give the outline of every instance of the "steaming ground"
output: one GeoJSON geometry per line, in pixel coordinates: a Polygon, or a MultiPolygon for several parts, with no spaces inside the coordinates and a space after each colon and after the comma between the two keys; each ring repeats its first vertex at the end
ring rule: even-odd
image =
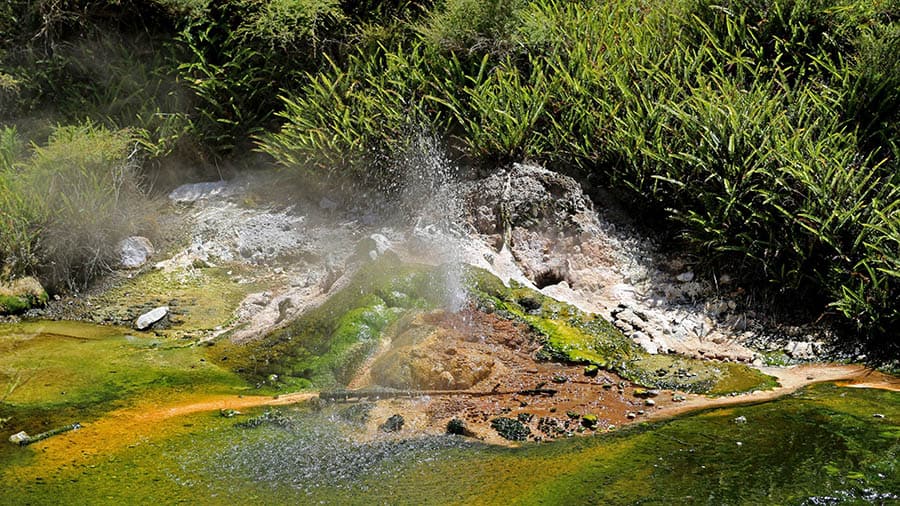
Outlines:
{"type": "MultiPolygon", "coordinates": [[[[172,236],[183,238],[180,246],[158,255],[152,268],[179,282],[189,282],[201,269],[220,268],[246,292],[228,320],[191,335],[207,340],[227,333],[235,341],[253,339],[283,325],[341,288],[360,264],[391,250],[405,260],[432,264],[467,263],[490,271],[502,279],[539,289],[547,295],[606,317],[650,353],[672,353],[762,365],[773,356],[782,361],[811,359],[823,352],[825,336],[804,328],[771,326],[765,316],[746,306],[738,281],[725,274],[715,279],[701,279],[684,259],[661,254],[655,242],[627,225],[615,207],[590,201],[573,180],[538,167],[519,165],[476,182],[457,183],[445,159],[417,155],[401,163],[420,168],[406,173],[418,174],[392,192],[393,197],[382,196],[311,194],[273,172],[246,173],[231,180],[185,185],[170,192],[170,215],[162,219],[172,236]]],[[[89,296],[55,305],[50,314],[128,324],[137,311],[97,312],[106,301],[89,296]]],[[[447,308],[455,311],[463,306],[465,295],[456,278],[448,279],[447,308]]],[[[112,278],[127,286],[134,273],[122,272],[112,278]]]]}
{"type": "MultiPolygon", "coordinates": [[[[591,203],[574,180],[539,167],[517,165],[479,181],[456,182],[449,171],[434,176],[434,167],[425,165],[432,175],[407,182],[386,198],[306,193],[274,172],[245,173],[231,180],[185,185],[170,192],[169,214],[161,219],[179,240],[140,272],[122,271],[113,276],[114,292],[106,285],[78,300],[61,301],[54,309],[68,316],[129,325],[146,307],[133,307],[137,289],[159,290],[152,303],[176,306],[170,328],[156,330],[166,336],[202,342],[219,338],[239,343],[258,338],[284,325],[344,287],[358,267],[381,255],[395,254],[407,261],[434,264],[469,264],[488,270],[503,280],[537,288],[545,294],[606,317],[650,353],[673,353],[722,361],[737,361],[762,366],[774,355],[781,361],[812,358],[822,345],[808,337],[773,336],[761,319],[741,302],[739,282],[722,276],[716,280],[701,279],[684,260],[662,254],[656,244],[624,223],[615,207],[591,203]],[[219,307],[215,318],[197,320],[189,331],[183,330],[191,315],[210,311],[209,304],[219,307]],[[171,291],[185,285],[195,289],[173,301],[171,291]],[[160,287],[140,281],[159,278],[160,287]]],[[[366,434],[379,434],[378,424],[394,413],[403,413],[413,434],[441,434],[452,417],[464,418],[469,428],[489,442],[503,442],[490,427],[491,419],[510,412],[561,422],[537,437],[551,439],[578,427],[559,413],[600,413],[596,431],[671,411],[675,395],[663,392],[656,406],[645,406],[634,396],[634,387],[611,373],[584,379],[581,367],[534,361],[536,345],[525,333],[468,308],[458,269],[450,268],[444,312],[425,316],[446,330],[447,341],[429,343],[419,351],[427,356],[462,357],[451,374],[455,383],[483,362],[493,362],[491,374],[459,389],[512,391],[504,396],[380,400],[375,404],[366,434]],[[514,393],[552,383],[558,376],[572,379],[553,387],[561,393],[552,399],[522,396],[514,393]],[[474,340],[469,329],[479,325],[493,330],[474,340]]],[[[387,340],[350,386],[356,388],[383,386],[374,371],[392,348],[387,340]]]]}

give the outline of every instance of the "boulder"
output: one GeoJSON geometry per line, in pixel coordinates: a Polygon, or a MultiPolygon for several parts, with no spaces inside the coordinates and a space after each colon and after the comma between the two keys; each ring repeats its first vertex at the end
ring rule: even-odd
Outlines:
{"type": "Polygon", "coordinates": [[[584,243],[596,234],[598,225],[590,200],[585,196],[579,184],[574,179],[534,165],[514,164],[510,169],[493,174],[488,177],[466,184],[461,192],[468,212],[467,220],[470,227],[493,243],[497,251],[501,251],[505,244],[526,277],[540,289],[569,281],[571,266],[566,252],[584,243]],[[496,244],[493,238],[500,239],[496,244]]]}
{"type": "Polygon", "coordinates": [[[118,246],[121,266],[128,269],[138,268],[144,265],[154,253],[154,249],[151,242],[146,237],[138,236],[131,236],[121,241],[118,246]]]}
{"type": "Polygon", "coordinates": [[[412,321],[394,337],[394,347],[376,359],[371,368],[372,379],[378,384],[387,387],[403,389],[443,389],[461,390],[468,389],[489,376],[495,365],[495,360],[488,354],[474,349],[466,348],[460,353],[448,342],[446,330],[412,321]]]}
{"type": "Polygon", "coordinates": [[[586,214],[591,210],[590,200],[585,197],[579,184],[572,178],[535,165],[514,164],[511,169],[493,174],[486,178],[473,182],[466,190],[467,208],[473,210],[469,219],[477,231],[483,234],[505,233],[507,227],[517,227],[531,229],[548,229],[577,234],[584,230],[586,214]]]}
{"type": "Polygon", "coordinates": [[[169,307],[165,306],[161,306],[139,316],[135,323],[135,328],[138,330],[146,330],[167,316],[169,312],[169,307]]]}

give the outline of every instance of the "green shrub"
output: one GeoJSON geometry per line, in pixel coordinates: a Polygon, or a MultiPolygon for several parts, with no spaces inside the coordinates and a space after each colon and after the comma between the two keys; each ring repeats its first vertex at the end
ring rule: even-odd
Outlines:
{"type": "Polygon", "coordinates": [[[307,44],[315,51],[325,34],[333,32],[335,26],[341,23],[344,18],[338,0],[271,0],[262,4],[237,30],[238,34],[248,39],[258,39],[274,48],[307,49],[307,44]]]}
{"type": "Polygon", "coordinates": [[[45,147],[34,147],[29,157],[22,157],[2,172],[0,191],[3,221],[2,249],[4,265],[7,275],[37,271],[48,287],[78,286],[111,267],[117,260],[116,243],[139,229],[146,210],[137,172],[136,145],[128,131],[113,131],[89,122],[81,125],[57,127],[45,147]]]}
{"type": "Polygon", "coordinates": [[[495,53],[504,53],[511,50],[511,34],[517,22],[516,13],[528,3],[523,0],[446,0],[433,10],[431,15],[420,27],[422,34],[435,46],[457,51],[471,52],[476,54],[495,53]]]}
{"type": "Polygon", "coordinates": [[[382,46],[378,52],[350,54],[344,69],[333,63],[330,70],[310,77],[310,82],[297,93],[282,97],[285,108],[279,115],[284,121],[280,131],[260,136],[260,149],[271,155],[281,164],[325,173],[353,168],[355,176],[361,177],[368,183],[388,187],[400,175],[391,173],[389,160],[406,149],[412,130],[421,128],[439,131],[447,129],[451,116],[447,90],[465,78],[458,61],[433,52],[420,42],[389,49],[382,46]]]}
{"type": "Polygon", "coordinates": [[[211,5],[205,15],[185,24],[178,38],[184,54],[177,70],[193,92],[196,105],[191,121],[193,134],[215,154],[227,154],[272,123],[274,112],[282,108],[278,98],[282,90],[296,88],[304,79],[304,73],[325,64],[327,55],[334,51],[333,46],[341,39],[345,19],[336,0],[275,0],[267,2],[231,2],[211,5]]]}

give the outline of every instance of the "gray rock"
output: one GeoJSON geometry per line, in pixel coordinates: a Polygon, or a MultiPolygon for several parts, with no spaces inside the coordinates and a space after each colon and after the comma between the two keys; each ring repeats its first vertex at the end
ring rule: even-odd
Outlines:
{"type": "Polygon", "coordinates": [[[167,316],[169,311],[169,306],[161,306],[141,315],[137,320],[134,327],[138,330],[145,330],[147,329],[167,316]]]}
{"type": "Polygon", "coordinates": [[[370,236],[370,238],[374,244],[374,250],[379,256],[391,249],[392,245],[391,241],[388,238],[381,234],[375,233],[370,236]]]}
{"type": "Polygon", "coordinates": [[[529,229],[548,228],[571,233],[583,232],[586,222],[582,219],[592,208],[590,201],[585,196],[576,179],[534,165],[514,164],[510,170],[495,173],[488,177],[471,183],[466,189],[467,209],[475,210],[469,220],[481,234],[504,233],[506,225],[529,229]]]}
{"type": "Polygon", "coordinates": [[[169,199],[174,202],[183,204],[192,203],[198,200],[207,199],[211,197],[223,195],[227,187],[226,181],[218,181],[216,182],[205,182],[182,185],[172,191],[169,195],[169,199]]]}
{"type": "Polygon", "coordinates": [[[145,264],[155,252],[151,242],[146,237],[138,236],[131,236],[121,241],[118,246],[121,266],[129,269],[138,268],[145,264]]]}

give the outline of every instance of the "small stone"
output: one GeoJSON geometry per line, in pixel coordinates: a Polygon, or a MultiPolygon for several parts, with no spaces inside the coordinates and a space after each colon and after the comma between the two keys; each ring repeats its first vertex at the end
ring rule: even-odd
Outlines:
{"type": "Polygon", "coordinates": [[[885,417],[885,415],[881,413],[877,413],[873,414],[874,419],[875,418],[884,419],[885,417]]]}
{"type": "Polygon", "coordinates": [[[22,431],[17,433],[10,436],[9,441],[14,444],[23,445],[28,443],[31,439],[29,435],[24,431],[22,431]]]}
{"type": "Polygon", "coordinates": [[[686,400],[686,398],[684,395],[678,394],[674,394],[672,398],[672,402],[682,402],[686,400]]]}
{"type": "Polygon", "coordinates": [[[679,282],[687,283],[693,281],[693,280],[695,276],[693,272],[691,271],[687,271],[678,275],[676,278],[679,282]]]}
{"type": "Polygon", "coordinates": [[[660,392],[658,389],[635,388],[633,392],[634,397],[643,398],[657,397],[660,392]]]}
{"type": "Polygon", "coordinates": [[[636,414],[632,412],[628,412],[626,416],[629,419],[635,419],[637,415],[636,414]]]}
{"type": "Polygon", "coordinates": [[[739,424],[746,424],[747,422],[747,418],[744,416],[739,416],[733,419],[734,423],[739,424]]]}
{"type": "Polygon", "coordinates": [[[587,365],[584,369],[584,374],[587,376],[592,377],[596,376],[599,372],[599,368],[598,366],[594,364],[589,364],[591,365],[587,365]]]}
{"type": "Polygon", "coordinates": [[[656,405],[655,401],[652,399],[646,399],[644,402],[645,405],[651,407],[656,405]]]}
{"type": "Polygon", "coordinates": [[[236,410],[232,409],[228,408],[230,409],[220,409],[220,416],[226,418],[232,418],[238,415],[242,414],[242,413],[236,410]]]}

